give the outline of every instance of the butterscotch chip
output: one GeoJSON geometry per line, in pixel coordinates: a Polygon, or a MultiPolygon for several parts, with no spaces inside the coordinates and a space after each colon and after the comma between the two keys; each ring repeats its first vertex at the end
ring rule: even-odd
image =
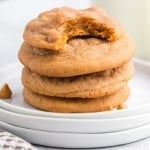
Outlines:
{"type": "Polygon", "coordinates": [[[6,99],[11,98],[12,94],[12,92],[8,85],[9,84],[4,84],[0,90],[0,98],[2,99],[6,99]]]}
{"type": "Polygon", "coordinates": [[[24,34],[23,36],[25,41],[30,45],[34,46],[35,47],[48,49],[53,50],[61,50],[69,39],[74,37],[81,36],[93,36],[99,38],[104,39],[108,41],[113,41],[119,38],[124,34],[124,30],[122,25],[119,22],[112,18],[108,16],[106,12],[100,8],[96,7],[92,7],[87,9],[81,10],[77,10],[72,8],[66,7],[62,7],[60,8],[56,8],[42,13],[35,19],[28,23],[25,29],[24,34]]]}
{"type": "Polygon", "coordinates": [[[80,75],[107,70],[118,67],[127,62],[131,59],[133,55],[135,50],[135,46],[132,40],[126,35],[123,36],[117,40],[112,42],[106,42],[105,40],[94,38],[77,38],[69,40],[61,51],[52,51],[44,49],[39,49],[28,45],[25,41],[22,45],[19,52],[19,58],[22,63],[28,68],[34,72],[38,73],[44,76],[55,77],[64,77],[80,75]]]}
{"type": "Polygon", "coordinates": [[[133,64],[130,62],[126,64],[124,64],[124,65],[114,69],[112,69],[105,71],[79,76],[62,78],[46,77],[33,72],[26,68],[23,69],[22,76],[22,82],[25,87],[36,93],[37,93],[49,96],[64,97],[71,97],[90,98],[94,98],[112,94],[116,92],[127,84],[128,80],[132,77],[134,72],[134,68],[133,64]]]}
{"type": "Polygon", "coordinates": [[[97,112],[111,110],[117,108],[119,104],[125,102],[127,99],[130,93],[130,91],[128,87],[125,87],[116,93],[111,95],[98,98],[89,99],[73,98],[75,99],[67,98],[69,99],[65,98],[50,97],[38,94],[35,93],[26,88],[24,89],[23,94],[25,101],[34,107],[47,111],[52,112],[71,113],[80,113],[93,112],[97,112]]]}

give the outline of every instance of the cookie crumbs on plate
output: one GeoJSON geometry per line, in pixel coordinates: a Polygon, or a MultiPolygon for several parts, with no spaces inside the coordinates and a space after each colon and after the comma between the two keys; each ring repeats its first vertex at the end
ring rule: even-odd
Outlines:
{"type": "Polygon", "coordinates": [[[118,110],[127,108],[127,105],[123,103],[119,104],[117,110],[118,108],[118,110]]]}
{"type": "Polygon", "coordinates": [[[0,98],[2,99],[6,99],[11,98],[12,94],[12,92],[8,84],[5,83],[2,87],[1,89],[0,87],[0,98]]]}

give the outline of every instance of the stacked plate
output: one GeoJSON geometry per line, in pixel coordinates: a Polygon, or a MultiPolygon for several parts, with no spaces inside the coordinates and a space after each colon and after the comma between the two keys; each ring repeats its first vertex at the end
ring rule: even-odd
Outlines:
{"type": "Polygon", "coordinates": [[[20,71],[22,67],[17,64],[12,65],[4,68],[0,70],[0,82],[7,82],[10,86],[14,94],[12,99],[8,100],[0,100],[0,128],[1,128],[17,135],[32,143],[37,144],[48,146],[58,147],[75,148],[84,148],[103,147],[124,144],[139,140],[150,136],[150,91],[149,93],[150,85],[150,64],[146,62],[139,60],[135,59],[134,62],[136,69],[136,73],[134,77],[130,82],[131,91],[131,95],[128,101],[128,108],[123,110],[119,110],[107,112],[92,113],[72,114],[51,113],[37,110],[33,108],[23,101],[21,94],[22,86],[20,82],[20,71]]]}

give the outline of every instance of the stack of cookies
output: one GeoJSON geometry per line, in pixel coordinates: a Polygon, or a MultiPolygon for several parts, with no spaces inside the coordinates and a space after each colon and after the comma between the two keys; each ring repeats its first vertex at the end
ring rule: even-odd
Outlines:
{"type": "Polygon", "coordinates": [[[19,58],[24,66],[22,73],[22,82],[24,86],[23,94],[25,101],[34,107],[47,111],[69,113],[96,112],[124,108],[124,104],[130,93],[129,87],[126,85],[134,73],[134,67],[131,61],[135,50],[135,46],[133,42],[126,33],[123,26],[116,20],[108,16],[106,12],[101,8],[93,7],[82,10],[77,10],[66,7],[52,9],[52,10],[40,14],[37,18],[28,23],[24,32],[24,41],[19,52],[19,58]]]}

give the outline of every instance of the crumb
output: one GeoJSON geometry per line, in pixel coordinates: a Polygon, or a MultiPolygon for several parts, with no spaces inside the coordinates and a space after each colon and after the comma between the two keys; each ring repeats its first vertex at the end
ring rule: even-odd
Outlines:
{"type": "Polygon", "coordinates": [[[9,86],[7,86],[9,85],[5,83],[0,90],[0,98],[2,99],[6,99],[11,98],[12,94],[12,92],[9,86]]]}
{"type": "Polygon", "coordinates": [[[122,103],[118,105],[117,109],[120,110],[118,109],[123,109],[127,108],[127,105],[123,103],[122,103]]]}

